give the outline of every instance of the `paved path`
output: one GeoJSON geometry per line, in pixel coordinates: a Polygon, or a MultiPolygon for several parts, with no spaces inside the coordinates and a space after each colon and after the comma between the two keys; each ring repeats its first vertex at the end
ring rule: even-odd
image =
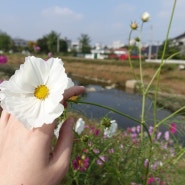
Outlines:
{"type": "MultiPolygon", "coordinates": [[[[168,63],[171,64],[169,63],[174,64],[184,64],[185,66],[185,60],[165,60],[165,63],[168,63]]],[[[145,62],[157,63],[161,63],[161,59],[149,59],[151,60],[147,59],[146,58],[145,62]]]]}

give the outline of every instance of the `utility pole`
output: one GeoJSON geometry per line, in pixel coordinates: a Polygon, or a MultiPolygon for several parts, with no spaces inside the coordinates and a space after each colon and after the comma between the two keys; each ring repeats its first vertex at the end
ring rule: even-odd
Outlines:
{"type": "Polygon", "coordinates": [[[153,29],[152,24],[150,28],[151,31],[149,43],[148,57],[149,61],[151,59],[152,49],[152,39],[153,41],[152,35],[152,31],[153,29]]]}
{"type": "Polygon", "coordinates": [[[158,59],[159,46],[160,42],[158,40],[157,42],[157,46],[156,55],[156,59],[158,59]]]}
{"type": "Polygon", "coordinates": [[[59,53],[60,49],[60,34],[61,36],[60,32],[57,36],[57,53],[59,53]]]}

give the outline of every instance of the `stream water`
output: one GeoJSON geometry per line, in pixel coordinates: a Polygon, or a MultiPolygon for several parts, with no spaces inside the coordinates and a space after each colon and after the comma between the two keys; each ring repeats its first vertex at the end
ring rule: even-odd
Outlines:
{"type": "MultiPolygon", "coordinates": [[[[134,93],[130,93],[126,92],[123,90],[117,89],[115,88],[107,89],[105,85],[101,84],[97,84],[90,82],[89,84],[86,82],[82,82],[76,81],[75,80],[76,84],[84,85],[87,89],[86,93],[81,97],[83,101],[96,103],[113,108],[126,114],[134,118],[135,119],[140,120],[142,104],[142,98],[140,94],[134,93]]],[[[131,119],[122,116],[109,110],[104,109],[96,106],[83,104],[78,104],[73,106],[73,109],[85,115],[89,118],[95,119],[99,119],[107,115],[112,119],[115,119],[121,128],[125,128],[134,126],[138,124],[137,122],[131,119]]],[[[146,101],[145,114],[145,118],[148,124],[152,125],[153,123],[153,107],[152,100],[148,98],[146,101]]],[[[161,120],[171,114],[171,112],[167,110],[158,108],[157,113],[157,120],[161,120]]],[[[176,117],[167,121],[167,123],[176,122],[180,120],[180,116],[176,117]]]]}

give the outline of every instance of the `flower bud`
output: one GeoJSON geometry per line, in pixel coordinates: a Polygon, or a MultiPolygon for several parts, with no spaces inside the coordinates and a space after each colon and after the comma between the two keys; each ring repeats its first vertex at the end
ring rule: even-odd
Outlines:
{"type": "Polygon", "coordinates": [[[138,28],[138,24],[136,22],[132,22],[130,26],[132,30],[136,30],[138,28]]]}
{"type": "Polygon", "coordinates": [[[88,135],[83,135],[81,138],[82,143],[83,142],[87,142],[89,139],[88,135]]]}
{"type": "Polygon", "coordinates": [[[138,37],[136,37],[135,40],[135,42],[140,42],[140,38],[138,37]]]}
{"type": "Polygon", "coordinates": [[[144,12],[142,15],[142,18],[141,18],[143,22],[148,22],[150,18],[150,14],[148,12],[144,12]]]}

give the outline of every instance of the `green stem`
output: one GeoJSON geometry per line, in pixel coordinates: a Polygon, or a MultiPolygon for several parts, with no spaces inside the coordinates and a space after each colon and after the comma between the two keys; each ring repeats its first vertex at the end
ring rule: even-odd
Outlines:
{"type": "Polygon", "coordinates": [[[132,32],[134,30],[131,29],[129,34],[128,47],[128,59],[131,70],[132,74],[133,75],[135,80],[136,80],[136,75],[134,71],[134,68],[132,64],[131,57],[131,48],[130,44],[132,32]]]}
{"type": "Polygon", "coordinates": [[[103,151],[98,154],[95,154],[91,148],[89,148],[89,149],[94,156],[86,172],[86,175],[84,179],[84,184],[87,184],[88,180],[88,176],[90,173],[92,167],[96,161],[98,159],[102,161],[102,163],[106,162],[102,160],[99,156],[105,152],[112,144],[111,142],[110,144],[105,147],[103,151]]]}
{"type": "MultiPolygon", "coordinates": [[[[174,0],[174,3],[170,19],[166,36],[164,47],[162,55],[162,59],[161,64],[159,68],[154,76],[151,81],[152,83],[156,75],[157,77],[157,81],[155,93],[154,102],[154,130],[152,136],[152,141],[154,138],[155,134],[154,134],[156,131],[158,127],[159,126],[168,119],[175,115],[176,114],[181,111],[181,109],[178,110],[180,111],[177,111],[164,119],[157,124],[157,101],[159,88],[160,76],[162,67],[164,63],[164,59],[166,51],[167,45],[169,34],[171,27],[172,22],[175,10],[176,4],[176,0],[174,0]]],[[[152,156],[152,143],[150,147],[149,158],[153,157],[152,156]]],[[[148,91],[151,84],[150,82],[149,84],[145,91],[144,95],[146,95],[148,91]]],[[[148,166],[148,171],[147,171],[145,184],[147,184],[147,181],[149,172],[149,168],[148,166]]],[[[182,108],[182,111],[185,107],[185,105],[184,108],[182,108]]],[[[142,120],[141,121],[142,123],[142,120]]],[[[149,160],[150,162],[150,159],[149,160]]]]}
{"type": "Polygon", "coordinates": [[[166,117],[155,125],[156,129],[157,128],[166,121],[174,116],[180,112],[185,109],[185,106],[182,107],[173,113],[166,117]]]}
{"type": "Polygon", "coordinates": [[[160,168],[165,168],[167,164],[171,163],[175,164],[184,156],[185,152],[185,148],[182,148],[175,156],[169,159],[164,162],[163,163],[162,167],[158,167],[157,171],[160,171],[162,169],[160,168]]]}
{"type": "Polygon", "coordinates": [[[131,120],[135,121],[137,123],[141,124],[140,121],[124,113],[110,107],[102,105],[92,102],[88,102],[80,101],[81,100],[75,101],[69,100],[67,101],[79,104],[86,104],[95,106],[105,109],[109,110],[120,115],[124,117],[126,117],[131,120]]]}
{"type": "Polygon", "coordinates": [[[144,135],[143,125],[145,125],[145,110],[146,96],[145,94],[142,94],[142,106],[141,119],[141,141],[143,139],[144,135]]]}
{"type": "Polygon", "coordinates": [[[86,102],[78,100],[79,101],[68,100],[68,102],[79,104],[86,104],[95,106],[105,109],[109,110],[113,112],[129,119],[132,120],[141,125],[145,128],[146,131],[150,141],[152,141],[151,138],[150,134],[146,125],[144,122],[142,123],[138,120],[130,116],[129,115],[119,111],[110,107],[102,105],[92,102],[86,102]]]}
{"type": "Polygon", "coordinates": [[[139,61],[140,75],[141,85],[140,89],[141,87],[142,97],[142,105],[141,120],[141,133],[140,137],[141,135],[141,140],[143,139],[144,135],[143,125],[145,124],[145,108],[146,98],[146,94],[144,92],[144,87],[143,76],[142,61],[141,46],[142,44],[141,39],[142,41],[142,36],[143,22],[142,22],[141,26],[139,40],[140,40],[139,44],[140,42],[139,49],[139,61]]]}
{"type": "Polygon", "coordinates": [[[144,86],[143,85],[143,76],[142,63],[142,57],[141,48],[142,46],[141,47],[142,44],[141,39],[142,41],[142,35],[143,23],[142,21],[140,32],[140,37],[139,35],[140,42],[139,42],[141,45],[139,45],[139,59],[140,73],[140,78],[142,86],[142,91],[143,89],[144,86]]]}
{"type": "MultiPolygon", "coordinates": [[[[148,84],[145,90],[146,95],[147,94],[153,82],[156,77],[160,72],[162,68],[165,63],[164,59],[160,64],[159,68],[157,70],[153,76],[151,80],[148,84]]],[[[175,53],[170,56],[166,59],[166,61],[170,59],[174,56],[180,53],[178,52],[176,53],[175,53]]]]}
{"type": "MultiPolygon", "coordinates": [[[[172,116],[169,116],[161,121],[157,124],[157,102],[158,96],[159,86],[161,71],[162,67],[164,63],[164,61],[167,45],[170,31],[175,10],[177,0],[174,0],[174,2],[170,18],[170,22],[169,23],[167,32],[165,41],[162,55],[162,59],[161,64],[158,71],[157,76],[157,81],[155,93],[154,100],[154,131],[153,133],[155,133],[158,126],[162,124],[165,120],[169,119],[172,116]]],[[[154,138],[154,134],[153,134],[152,138],[154,138]]],[[[176,114],[172,114],[170,115],[174,115],[176,114]]],[[[178,112],[177,110],[176,112],[178,112]]]]}

